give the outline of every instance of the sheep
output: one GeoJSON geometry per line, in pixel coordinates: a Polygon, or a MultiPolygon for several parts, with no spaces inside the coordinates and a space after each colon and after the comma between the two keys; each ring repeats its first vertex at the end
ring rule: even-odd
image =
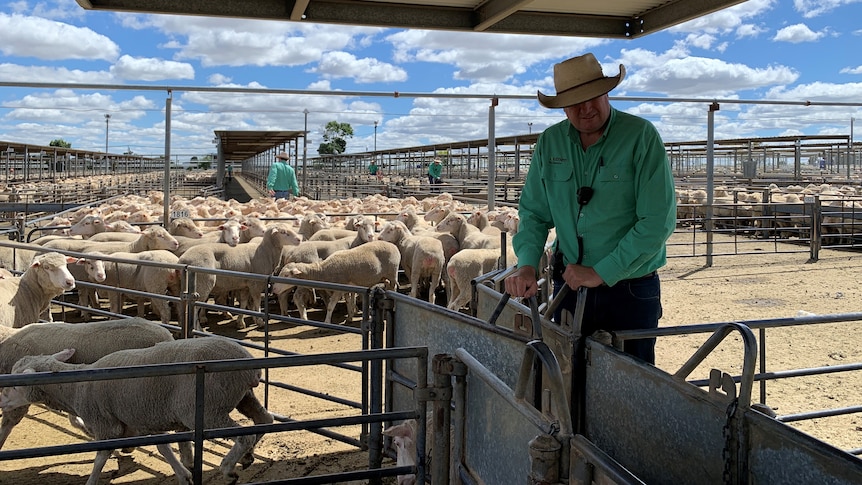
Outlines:
{"type": "MultiPolygon", "coordinates": [[[[180,295],[179,276],[174,268],[164,266],[144,265],[131,262],[104,261],[105,275],[104,285],[117,287],[119,291],[109,291],[110,312],[120,313],[122,309],[123,297],[122,289],[135,290],[160,295],[180,295]]],[[[166,250],[153,250],[134,253],[117,252],[110,255],[112,258],[170,264],[177,264],[179,258],[171,252],[166,250]]],[[[160,317],[162,323],[169,324],[171,315],[169,301],[157,298],[151,300],[151,306],[154,313],[160,317]]],[[[136,297],[137,305],[137,315],[142,318],[144,314],[143,297],[136,297]]]]}
{"type": "MultiPolygon", "coordinates": [[[[4,414],[35,402],[41,402],[80,417],[94,439],[100,440],[195,429],[195,375],[184,374],[123,380],[87,381],[59,384],[6,387],[0,395],[0,408],[4,414]]],[[[160,342],[151,347],[116,351],[88,364],[71,364],[66,362],[74,355],[76,349],[70,348],[51,355],[28,356],[21,359],[13,366],[12,373],[19,374],[50,371],[87,370],[186,362],[252,358],[251,354],[238,343],[220,337],[206,337],[160,342]]],[[[244,370],[212,373],[206,376],[207,384],[203,389],[204,428],[232,428],[240,426],[229,414],[235,409],[251,418],[255,424],[270,424],[274,419],[254,395],[253,390],[260,382],[260,369],[244,370]]],[[[250,464],[257,435],[234,436],[234,445],[221,461],[219,468],[224,478],[233,485],[238,479],[236,463],[250,464]]],[[[179,485],[191,485],[192,457],[188,443],[180,443],[181,464],[167,443],[156,447],[174,469],[179,485]]],[[[99,450],[87,485],[97,485],[101,471],[113,450],[99,450]]]]}
{"type": "MultiPolygon", "coordinates": [[[[368,287],[384,282],[386,287],[392,289],[397,285],[397,278],[401,257],[397,247],[392,243],[384,241],[373,241],[356,247],[335,253],[325,260],[313,263],[300,263],[292,262],[285,265],[281,274],[291,278],[314,280],[349,285],[368,287]]],[[[334,292],[327,304],[326,323],[330,323],[335,307],[343,292],[334,292]]],[[[290,289],[294,286],[286,283],[273,283],[273,293],[279,294],[290,289]]],[[[353,318],[353,310],[348,304],[348,315],[345,323],[353,318]]]]}
{"type": "MultiPolygon", "coordinates": [[[[475,248],[473,249],[463,249],[453,256],[449,262],[446,269],[448,277],[448,303],[447,308],[458,311],[469,302],[472,295],[471,280],[495,269],[501,256],[501,250],[497,248],[475,248]]],[[[510,249],[506,257],[509,264],[515,262],[515,255],[510,249]]]]}
{"type": "Polygon", "coordinates": [[[55,252],[51,252],[35,257],[27,270],[18,278],[0,280],[0,325],[17,328],[37,322],[41,313],[49,306],[51,300],[67,291],[75,288],[75,281],[66,264],[77,260],[55,252]]]}
{"type": "MultiPolygon", "coordinates": [[[[78,258],[73,265],[67,265],[70,272],[77,282],[83,280],[92,281],[98,283],[104,282],[106,278],[105,269],[105,263],[99,258],[105,254],[96,252],[88,254],[91,257],[78,258]]],[[[98,303],[95,290],[87,287],[78,287],[78,305],[82,307],[96,307],[98,303]]],[[[82,309],[81,316],[85,319],[89,317],[89,313],[82,309]]]]}
{"type": "MultiPolygon", "coordinates": [[[[33,243],[21,243],[21,246],[16,247],[8,246],[0,246],[0,267],[16,271],[24,271],[32,261],[35,256],[47,252],[40,245],[33,243]]],[[[43,236],[52,238],[64,236],[43,236]]]]}
{"type": "Polygon", "coordinates": [[[338,239],[351,237],[356,235],[356,231],[345,228],[329,228],[325,229],[322,229],[314,233],[307,241],[332,241],[338,239]]]}
{"type": "MultiPolygon", "coordinates": [[[[278,223],[268,228],[260,243],[251,242],[233,247],[223,243],[206,243],[194,246],[179,257],[179,264],[199,267],[268,275],[273,274],[280,263],[282,251],[285,246],[295,246],[301,242],[301,237],[286,224],[278,223]]],[[[217,276],[213,274],[200,273],[196,275],[195,290],[198,294],[200,301],[207,301],[211,294],[225,293],[229,291],[240,291],[242,308],[260,309],[261,294],[266,285],[266,281],[235,277],[217,276]]],[[[206,309],[200,308],[198,323],[206,323],[206,309]]],[[[238,328],[245,329],[244,316],[238,315],[236,322],[238,328]]],[[[257,323],[262,325],[262,319],[257,318],[257,323]]]]}
{"type": "Polygon", "coordinates": [[[105,224],[106,229],[105,232],[129,233],[138,234],[142,232],[140,227],[133,225],[126,221],[121,220],[105,224]]]}
{"type": "Polygon", "coordinates": [[[302,217],[298,232],[303,238],[303,240],[308,240],[315,233],[322,229],[330,228],[330,225],[324,216],[312,213],[302,217]]]}
{"type": "Polygon", "coordinates": [[[405,223],[395,220],[386,223],[378,237],[380,240],[392,242],[397,246],[401,254],[401,264],[411,284],[410,296],[416,298],[419,293],[420,280],[430,279],[428,301],[433,304],[435,300],[435,291],[440,282],[445,259],[442,243],[437,239],[424,236],[412,236],[405,223]]]}
{"type": "MultiPolygon", "coordinates": [[[[371,241],[374,239],[373,223],[367,220],[362,220],[355,223],[356,236],[343,238],[332,241],[325,240],[315,241],[303,241],[299,245],[286,247],[282,251],[280,267],[289,262],[313,263],[325,259],[336,252],[356,247],[371,241]]],[[[302,319],[307,319],[307,307],[309,303],[314,301],[314,290],[307,288],[296,288],[293,300],[302,319]]],[[[277,295],[282,314],[287,314],[287,302],[288,294],[285,292],[277,295]]]]}
{"type": "Polygon", "coordinates": [[[204,236],[204,233],[192,219],[187,217],[180,217],[170,220],[168,227],[168,231],[175,236],[181,236],[191,238],[200,238],[204,236]]]}
{"type": "Polygon", "coordinates": [[[92,242],[88,240],[84,241],[68,240],[55,240],[47,242],[43,247],[60,250],[83,252],[99,251],[108,254],[116,252],[136,252],[160,249],[175,250],[179,245],[178,241],[165,229],[160,226],[152,226],[145,230],[133,241],[92,242]]]}
{"type": "Polygon", "coordinates": [[[418,230],[433,230],[433,226],[426,221],[425,219],[420,217],[411,207],[398,213],[394,220],[403,222],[408,229],[413,233],[418,230]]]}
{"type": "Polygon", "coordinates": [[[174,237],[178,242],[178,246],[172,251],[178,256],[180,256],[192,247],[200,244],[211,243],[225,243],[232,247],[243,241],[243,234],[248,227],[233,218],[217,226],[216,230],[209,233],[200,238],[185,237],[180,235],[174,237]]]}
{"type": "Polygon", "coordinates": [[[69,232],[70,235],[79,235],[86,238],[98,233],[106,231],[106,223],[102,217],[98,215],[90,214],[84,217],[70,227],[69,232]]]}
{"type": "Polygon", "coordinates": [[[492,248],[499,248],[501,244],[500,238],[495,237],[482,233],[479,228],[468,223],[465,216],[456,212],[452,212],[438,223],[436,227],[437,231],[451,234],[456,238],[461,249],[492,248]]]}
{"type": "MultiPolygon", "coordinates": [[[[0,326],[0,374],[10,373],[15,362],[27,355],[52,354],[71,346],[78,349],[70,362],[75,363],[91,363],[112,352],[123,349],[149,347],[158,342],[173,340],[171,333],[161,325],[139,318],[124,319],[73,324],[65,323],[39,323],[16,329],[0,326]]],[[[24,406],[8,412],[3,412],[0,428],[0,449],[4,445],[13,428],[20,422],[27,413],[28,407],[24,406]]],[[[70,415],[72,425],[79,426],[78,421],[70,415]]]]}

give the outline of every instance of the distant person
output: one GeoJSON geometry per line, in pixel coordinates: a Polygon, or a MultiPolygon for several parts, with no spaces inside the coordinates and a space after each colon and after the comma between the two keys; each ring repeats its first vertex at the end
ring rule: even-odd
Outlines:
{"type": "MultiPolygon", "coordinates": [[[[581,335],[589,335],[599,329],[609,331],[656,328],[662,315],[658,269],[666,263],[666,242],[675,229],[676,215],[674,181],[664,145],[655,127],[647,120],[613,108],[607,94],[622,81],[626,71],[621,64],[618,76],[605,77],[600,64],[591,53],[558,63],[554,67],[555,97],[538,92],[538,101],[543,107],[563,110],[566,119],[549,127],[539,136],[519,202],[519,231],[513,238],[513,248],[517,256],[518,269],[505,280],[506,292],[515,297],[529,297],[538,293],[537,273],[550,228],[556,228],[553,270],[554,295],[567,285],[570,290],[559,307],[575,315],[578,288],[586,288],[586,301],[583,310],[581,335]]],[[[655,363],[655,339],[626,340],[622,350],[651,364],[655,363]]],[[[554,316],[558,323],[562,315],[559,310],[554,316]]]]}
{"type": "Polygon", "coordinates": [[[382,172],[381,167],[377,164],[376,160],[372,160],[369,166],[369,174],[373,176],[376,176],[378,180],[382,180],[382,172]]]}
{"type": "Polygon", "coordinates": [[[269,195],[277,199],[288,199],[292,193],[295,196],[299,195],[299,188],[294,170],[287,162],[290,156],[285,152],[281,152],[275,156],[276,160],[270,167],[267,179],[267,187],[269,195]]]}
{"type": "Polygon", "coordinates": [[[232,165],[227,165],[227,178],[228,182],[230,182],[232,178],[232,175],[233,169],[232,165]]]}
{"type": "Polygon", "coordinates": [[[432,186],[442,183],[442,163],[440,159],[434,159],[433,163],[429,165],[428,172],[428,177],[429,183],[432,187],[432,191],[438,191],[432,186]]]}

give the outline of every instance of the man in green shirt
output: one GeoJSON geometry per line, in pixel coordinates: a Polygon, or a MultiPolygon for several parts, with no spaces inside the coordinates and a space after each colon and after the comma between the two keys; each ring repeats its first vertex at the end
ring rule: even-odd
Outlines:
{"type": "Polygon", "coordinates": [[[289,154],[285,152],[281,152],[275,156],[276,160],[270,167],[267,179],[267,188],[270,195],[277,199],[288,199],[291,194],[295,196],[299,195],[299,189],[294,169],[286,162],[289,160],[289,154]]]}
{"type": "MultiPolygon", "coordinates": [[[[554,273],[555,294],[566,284],[572,290],[588,288],[581,329],[582,335],[589,335],[598,329],[610,331],[630,329],[656,328],[661,315],[660,284],[656,271],[666,263],[665,243],[675,228],[676,218],[674,182],[662,140],[654,126],[646,120],[612,108],[607,93],[621,82],[625,75],[624,65],[616,77],[605,77],[599,63],[591,53],[558,63],[554,69],[555,97],[538,92],[538,100],[544,107],[564,109],[567,119],[546,129],[538,139],[519,203],[520,226],[512,241],[520,268],[505,280],[506,292],[513,296],[529,297],[538,293],[537,271],[550,228],[556,228],[555,259],[561,260],[554,273]]],[[[626,340],[624,351],[654,364],[654,339],[626,340]]],[[[575,314],[576,291],[569,291],[558,308],[575,314]]]]}
{"type": "Polygon", "coordinates": [[[441,177],[442,173],[442,163],[440,159],[434,159],[433,163],[430,164],[428,170],[428,177],[429,183],[432,187],[432,191],[437,191],[433,186],[442,183],[441,177]]]}

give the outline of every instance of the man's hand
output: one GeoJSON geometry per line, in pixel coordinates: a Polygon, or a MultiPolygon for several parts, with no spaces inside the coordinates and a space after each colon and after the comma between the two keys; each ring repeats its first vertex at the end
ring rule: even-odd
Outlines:
{"type": "Polygon", "coordinates": [[[530,297],[536,295],[538,291],[538,286],[535,267],[530,266],[524,266],[519,268],[511,275],[505,279],[505,288],[507,293],[514,297],[530,297]]]}
{"type": "Polygon", "coordinates": [[[593,268],[575,264],[567,264],[563,274],[563,278],[566,283],[571,289],[576,290],[580,287],[593,288],[602,285],[604,282],[601,277],[597,274],[593,268]]]}

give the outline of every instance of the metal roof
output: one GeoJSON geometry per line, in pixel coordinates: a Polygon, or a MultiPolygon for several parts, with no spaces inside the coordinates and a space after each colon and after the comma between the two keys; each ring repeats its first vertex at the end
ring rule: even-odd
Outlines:
{"type": "Polygon", "coordinates": [[[182,0],[76,0],[83,9],[145,13],[225,17],[417,29],[435,29],[457,31],[616,38],[636,38],[741,3],[746,0],[431,0],[182,0]]]}
{"type": "Polygon", "coordinates": [[[221,153],[226,161],[242,161],[277,147],[287,150],[290,143],[299,139],[304,135],[305,131],[214,131],[221,153]]]}

